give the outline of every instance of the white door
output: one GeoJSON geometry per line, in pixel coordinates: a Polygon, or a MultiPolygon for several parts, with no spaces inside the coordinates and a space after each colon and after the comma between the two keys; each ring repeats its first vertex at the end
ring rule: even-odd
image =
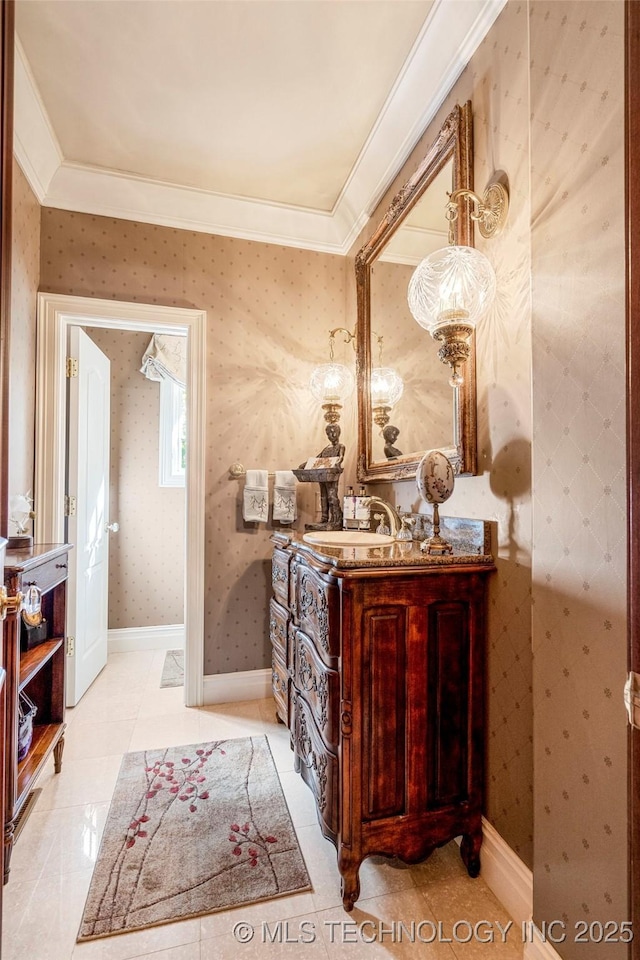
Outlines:
{"type": "Polygon", "coordinates": [[[75,706],[107,662],[108,580],[110,403],[110,361],[79,327],[70,327],[69,357],[77,359],[77,374],[69,377],[68,462],[67,492],[70,499],[67,539],[74,546],[69,555],[69,570],[67,634],[74,639],[69,645],[66,680],[67,706],[75,706]]]}

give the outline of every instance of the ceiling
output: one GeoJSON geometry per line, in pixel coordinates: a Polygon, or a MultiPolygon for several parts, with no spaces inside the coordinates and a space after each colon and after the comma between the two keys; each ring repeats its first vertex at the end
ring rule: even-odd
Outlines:
{"type": "Polygon", "coordinates": [[[16,0],[15,155],[39,200],[46,206],[344,254],[502,8],[503,0],[42,0],[16,0]]]}

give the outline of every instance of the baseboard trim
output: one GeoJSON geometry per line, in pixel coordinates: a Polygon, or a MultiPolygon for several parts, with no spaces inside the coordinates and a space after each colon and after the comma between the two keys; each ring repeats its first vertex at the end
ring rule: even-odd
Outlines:
{"type": "Polygon", "coordinates": [[[204,704],[212,704],[248,700],[263,699],[272,695],[272,673],[269,668],[255,670],[204,676],[204,704]]]}
{"type": "Polygon", "coordinates": [[[532,915],[533,897],[533,879],[532,872],[519,858],[490,823],[483,817],[483,841],[481,851],[481,875],[483,879],[514,920],[518,927],[529,921],[532,915]]]}
{"type": "Polygon", "coordinates": [[[542,940],[542,935],[536,926],[532,942],[524,942],[523,960],[563,960],[550,942],[542,940]]]}
{"type": "Polygon", "coordinates": [[[113,629],[108,630],[108,653],[125,652],[132,652],[142,650],[164,650],[184,648],[185,640],[185,630],[183,624],[113,629]]]}

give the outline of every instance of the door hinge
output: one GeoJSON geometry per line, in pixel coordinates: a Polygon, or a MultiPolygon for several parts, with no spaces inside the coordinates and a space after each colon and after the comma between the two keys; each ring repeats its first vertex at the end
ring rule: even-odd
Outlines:
{"type": "Polygon", "coordinates": [[[67,636],[66,641],[66,656],[75,656],[75,638],[72,636],[67,636]]]}
{"type": "Polygon", "coordinates": [[[67,517],[72,517],[76,515],[76,508],[77,504],[76,497],[74,496],[65,495],[65,506],[64,515],[67,517]]]}
{"type": "Polygon", "coordinates": [[[640,729],[640,674],[634,672],[630,672],[624,687],[624,701],[628,716],[629,724],[635,729],[640,729]]]}
{"type": "Polygon", "coordinates": [[[68,357],[66,361],[66,374],[67,378],[74,378],[78,376],[78,361],[76,358],[68,357]]]}

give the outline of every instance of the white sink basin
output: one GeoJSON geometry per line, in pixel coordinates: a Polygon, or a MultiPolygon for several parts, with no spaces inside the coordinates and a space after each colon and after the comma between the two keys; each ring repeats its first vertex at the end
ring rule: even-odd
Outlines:
{"type": "Polygon", "coordinates": [[[365,531],[324,531],[310,532],[303,534],[303,541],[313,545],[337,547],[369,547],[389,545],[394,542],[395,538],[389,535],[365,531]]]}

